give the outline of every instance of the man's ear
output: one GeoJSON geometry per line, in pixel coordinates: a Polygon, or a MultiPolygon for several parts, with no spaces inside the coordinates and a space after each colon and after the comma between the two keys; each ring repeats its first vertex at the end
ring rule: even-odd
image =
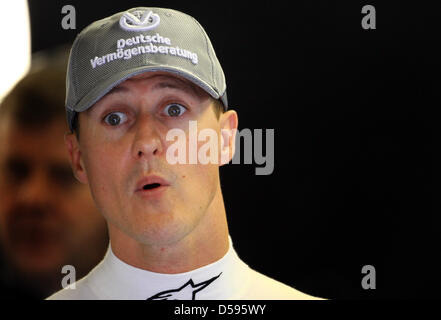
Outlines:
{"type": "Polygon", "coordinates": [[[81,183],[88,184],[88,180],[87,175],[83,161],[77,138],[75,134],[71,133],[65,133],[64,138],[65,144],[67,148],[69,156],[70,162],[74,175],[81,183]]]}
{"type": "Polygon", "coordinates": [[[221,141],[220,142],[220,165],[224,165],[231,161],[234,155],[235,150],[235,146],[236,134],[238,126],[238,117],[237,113],[233,110],[228,110],[220,116],[221,141]]]}

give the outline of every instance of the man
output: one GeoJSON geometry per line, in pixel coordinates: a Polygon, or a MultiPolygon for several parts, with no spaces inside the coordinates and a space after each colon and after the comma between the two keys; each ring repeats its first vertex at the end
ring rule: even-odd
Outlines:
{"type": "Polygon", "coordinates": [[[107,247],[108,239],[105,221],[96,208],[87,186],[80,184],[73,176],[62,138],[67,129],[62,108],[64,101],[67,50],[65,48],[46,55],[41,55],[34,60],[32,71],[21,81],[5,99],[0,106],[0,245],[5,265],[0,276],[0,299],[17,299],[22,298],[43,299],[62,288],[63,267],[71,264],[75,269],[68,269],[70,276],[83,277],[103,258],[107,247]],[[44,61],[50,58],[50,64],[44,61]]]}
{"type": "Polygon", "coordinates": [[[224,204],[219,179],[219,166],[230,161],[234,152],[234,133],[238,124],[237,113],[232,110],[227,111],[226,83],[222,69],[206,33],[194,18],[174,10],[158,8],[135,8],[92,23],[78,35],[71,50],[67,80],[67,118],[72,131],[65,139],[75,176],[83,183],[88,184],[97,205],[107,222],[111,244],[105,258],[89,275],[77,282],[74,289],[67,288],[50,297],[54,299],[311,299],[314,298],[254,271],[238,258],[229,235],[224,204]],[[204,141],[192,141],[192,136],[199,137],[202,132],[216,132],[216,139],[211,141],[217,148],[209,148],[208,157],[217,161],[200,161],[200,151],[206,147],[204,141]]]}

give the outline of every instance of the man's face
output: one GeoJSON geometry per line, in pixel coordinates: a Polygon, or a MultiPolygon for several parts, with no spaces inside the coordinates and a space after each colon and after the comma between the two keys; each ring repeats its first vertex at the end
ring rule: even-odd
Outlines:
{"type": "Polygon", "coordinates": [[[29,274],[60,273],[62,265],[76,263],[80,257],[87,260],[88,249],[97,246],[101,248],[106,239],[104,219],[99,213],[94,204],[88,188],[76,181],[72,174],[68,156],[64,147],[63,138],[66,128],[63,118],[59,118],[37,129],[25,128],[9,122],[2,132],[0,154],[0,240],[7,256],[20,271],[29,274]]]}
{"type": "MultiPolygon", "coordinates": [[[[118,86],[87,111],[79,114],[80,136],[78,151],[72,153],[72,145],[77,145],[76,138],[72,135],[67,138],[74,165],[74,171],[80,180],[89,184],[97,205],[108,221],[109,231],[115,230],[139,242],[147,244],[170,244],[178,241],[191,232],[200,222],[209,208],[215,195],[219,191],[219,164],[170,164],[166,158],[167,149],[174,141],[166,141],[167,131],[177,127],[186,133],[186,148],[188,160],[189,136],[189,120],[197,121],[198,132],[207,127],[219,132],[223,122],[217,118],[212,106],[212,101],[204,91],[185,80],[166,73],[149,72],[125,81],[118,86]],[[144,191],[143,186],[153,182],[161,183],[159,187],[144,191]],[[78,159],[74,160],[77,152],[78,159]]],[[[199,147],[204,142],[198,142],[199,147]]]]}

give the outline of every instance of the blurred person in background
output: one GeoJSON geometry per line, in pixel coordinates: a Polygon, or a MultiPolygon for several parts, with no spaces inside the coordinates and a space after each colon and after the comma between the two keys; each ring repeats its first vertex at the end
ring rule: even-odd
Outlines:
{"type": "Polygon", "coordinates": [[[62,269],[64,265],[74,266],[76,278],[81,278],[91,270],[104,256],[108,243],[106,222],[96,208],[87,185],[80,184],[73,176],[63,139],[64,133],[68,130],[64,111],[65,81],[68,50],[63,47],[45,55],[40,54],[34,57],[31,71],[10,93],[1,103],[0,108],[0,251],[3,256],[0,278],[0,299],[15,299],[19,298],[42,299],[60,289],[63,277],[62,269]]]}

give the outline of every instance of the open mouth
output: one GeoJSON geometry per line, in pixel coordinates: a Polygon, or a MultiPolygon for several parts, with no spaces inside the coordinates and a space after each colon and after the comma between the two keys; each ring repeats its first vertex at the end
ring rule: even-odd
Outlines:
{"type": "Polygon", "coordinates": [[[149,175],[151,176],[146,176],[140,179],[136,185],[135,189],[137,193],[143,197],[152,198],[152,197],[156,198],[160,198],[170,184],[168,181],[159,176],[155,175],[149,175]]]}
{"type": "Polygon", "coordinates": [[[152,184],[148,184],[144,185],[142,189],[145,190],[149,190],[157,188],[161,186],[161,184],[157,183],[150,183],[152,184]]]}

